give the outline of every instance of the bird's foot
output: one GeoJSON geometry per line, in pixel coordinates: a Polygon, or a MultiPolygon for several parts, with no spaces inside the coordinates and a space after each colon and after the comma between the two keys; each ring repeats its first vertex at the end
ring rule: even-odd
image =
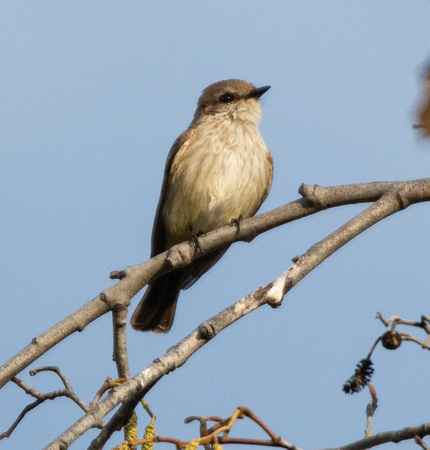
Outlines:
{"type": "Polygon", "coordinates": [[[232,226],[236,226],[237,228],[237,232],[241,231],[240,230],[240,223],[243,219],[242,215],[241,215],[237,218],[232,218],[230,222],[231,227],[232,226]]]}
{"type": "Polygon", "coordinates": [[[191,229],[190,241],[189,242],[190,246],[195,246],[196,250],[202,251],[201,250],[201,249],[199,241],[199,237],[202,236],[206,235],[207,234],[203,231],[199,231],[196,235],[191,229]]]}

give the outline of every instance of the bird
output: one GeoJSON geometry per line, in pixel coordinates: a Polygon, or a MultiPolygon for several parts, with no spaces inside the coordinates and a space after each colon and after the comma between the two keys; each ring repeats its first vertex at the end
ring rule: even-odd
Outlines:
{"type": "MultiPolygon", "coordinates": [[[[184,241],[196,239],[203,234],[230,223],[236,223],[255,214],[269,193],[273,177],[273,158],[258,129],[261,116],[260,98],[271,86],[255,87],[252,83],[236,78],[213,83],[204,89],[198,100],[196,111],[190,125],[174,142],[167,157],[161,191],[153,225],[151,244],[151,258],[184,241]]],[[[141,300],[131,318],[131,325],[135,330],[167,333],[172,327],[180,291],[189,288],[223,256],[229,245],[209,253],[193,261],[187,266],[175,269],[150,282],[141,300]]]]}

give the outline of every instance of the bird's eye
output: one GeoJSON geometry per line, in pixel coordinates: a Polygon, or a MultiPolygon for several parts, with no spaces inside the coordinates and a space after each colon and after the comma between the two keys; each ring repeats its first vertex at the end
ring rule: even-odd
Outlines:
{"type": "Polygon", "coordinates": [[[234,98],[234,94],[229,93],[225,93],[220,97],[220,101],[224,103],[228,103],[233,101],[235,97],[234,98]]]}

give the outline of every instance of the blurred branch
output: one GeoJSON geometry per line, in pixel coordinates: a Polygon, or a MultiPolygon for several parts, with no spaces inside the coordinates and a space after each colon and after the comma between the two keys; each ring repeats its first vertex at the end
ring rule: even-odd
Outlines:
{"type": "MultiPolygon", "coordinates": [[[[430,178],[416,180],[399,182],[378,182],[329,187],[302,185],[299,190],[303,198],[287,204],[271,211],[245,220],[241,224],[240,229],[228,225],[199,238],[199,248],[189,246],[187,242],[182,243],[140,265],[130,266],[124,270],[112,272],[111,278],[120,280],[117,284],[107,289],[76,311],[37,337],[21,351],[0,367],[0,388],[51,348],[76,331],[81,331],[90,323],[102,315],[119,307],[127,307],[133,297],[151,280],[177,267],[182,267],[202,255],[236,241],[251,241],[255,236],[273,228],[329,208],[350,204],[374,202],[379,205],[371,211],[377,222],[378,208],[382,211],[381,219],[413,204],[430,200],[430,178]],[[388,213],[383,213],[386,208],[388,213]]],[[[357,221],[367,220],[363,216],[357,221]]],[[[312,265],[312,260],[304,260],[312,265]]]]}
{"type": "Polygon", "coordinates": [[[417,129],[422,129],[422,133],[423,137],[430,137],[430,64],[427,69],[424,77],[423,86],[423,91],[421,103],[420,107],[418,108],[417,115],[419,123],[413,126],[417,129]]]}

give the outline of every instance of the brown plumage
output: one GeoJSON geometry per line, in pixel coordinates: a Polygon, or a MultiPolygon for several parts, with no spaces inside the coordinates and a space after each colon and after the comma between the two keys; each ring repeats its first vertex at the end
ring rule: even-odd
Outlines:
{"type": "MultiPolygon", "coordinates": [[[[190,239],[191,235],[210,231],[239,219],[253,216],[267,196],[271,186],[273,173],[273,162],[271,153],[267,148],[257,128],[261,116],[260,97],[269,87],[256,88],[250,83],[240,80],[228,80],[215,83],[205,89],[199,99],[197,108],[190,126],[175,141],[167,158],[161,192],[153,227],[151,253],[152,257],[183,241],[190,239]]],[[[131,318],[131,325],[137,330],[164,333],[170,330],[173,322],[179,291],[191,286],[223,256],[228,246],[199,258],[186,267],[174,270],[151,282],[131,318]]]]}

